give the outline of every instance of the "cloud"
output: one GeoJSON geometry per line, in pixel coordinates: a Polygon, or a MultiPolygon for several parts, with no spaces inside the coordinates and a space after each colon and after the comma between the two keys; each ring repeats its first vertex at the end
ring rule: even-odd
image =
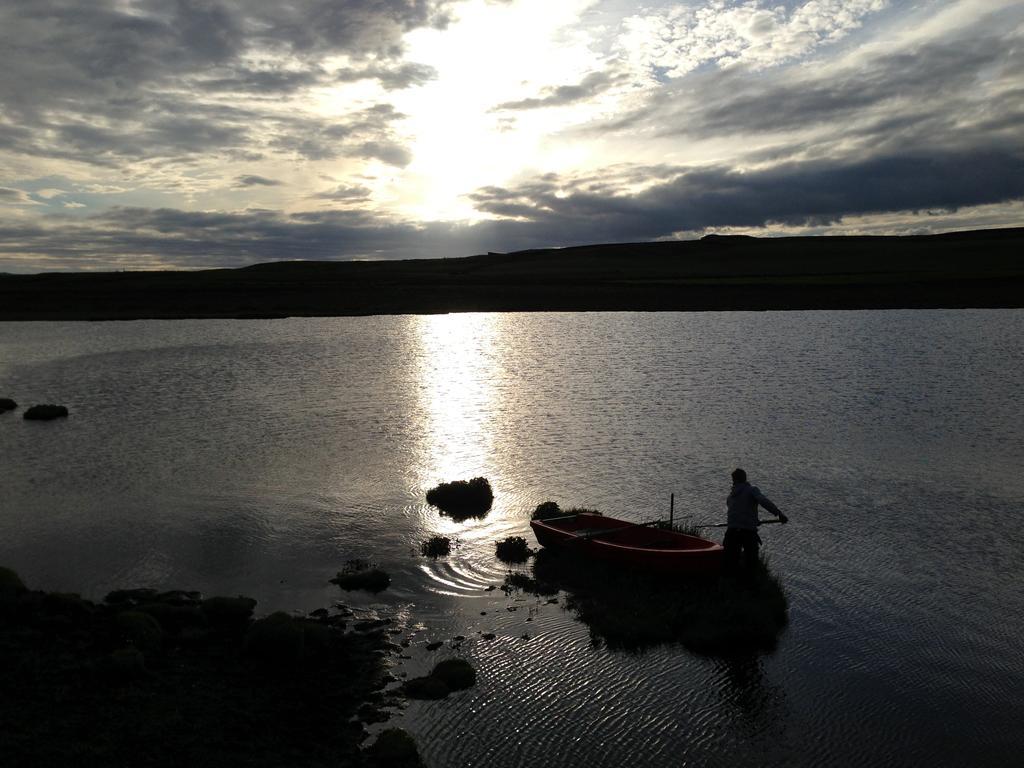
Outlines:
{"type": "Polygon", "coordinates": [[[33,205],[38,203],[33,200],[23,191],[19,189],[0,187],[0,202],[11,205],[33,205]]]}
{"type": "MultiPolygon", "coordinates": [[[[299,135],[306,110],[292,101],[316,87],[362,79],[375,79],[391,90],[423,82],[433,75],[428,67],[400,60],[403,34],[417,27],[443,24],[446,3],[442,0],[306,0],[283,3],[272,0],[95,0],[87,4],[60,0],[35,0],[0,5],[0,71],[0,148],[22,155],[118,168],[127,160],[177,159],[184,155],[254,156],[267,149],[262,126],[286,117],[299,135]]],[[[365,150],[366,138],[357,142],[354,155],[386,156],[395,162],[402,155],[374,136],[375,146],[365,150]]]]}
{"type": "Polygon", "coordinates": [[[1004,151],[932,153],[875,157],[868,160],[791,162],[761,171],[740,171],[726,167],[678,168],[675,177],[635,194],[595,194],[571,179],[549,179],[511,188],[488,187],[471,196],[480,209],[499,216],[515,216],[523,223],[561,240],[649,240],[715,227],[762,227],[778,223],[797,226],[840,222],[844,217],[895,211],[955,210],[960,208],[1024,199],[1024,152],[1018,148],[1004,151]]]}
{"type": "Polygon", "coordinates": [[[265,186],[279,186],[283,182],[276,180],[267,178],[262,176],[249,174],[251,175],[242,175],[235,178],[235,186],[240,187],[265,186]]]}
{"type": "Polygon", "coordinates": [[[313,198],[318,199],[337,201],[343,201],[364,200],[370,197],[372,193],[370,189],[361,185],[339,185],[333,189],[321,192],[312,196],[313,198]]]}
{"type": "Polygon", "coordinates": [[[835,42],[861,26],[865,17],[886,7],[886,0],[811,0],[790,9],[756,0],[742,0],[738,2],[716,2],[699,7],[675,5],[653,13],[639,14],[626,18],[616,49],[635,71],[657,71],[670,78],[678,78],[706,63],[724,66],[744,64],[754,69],[762,69],[804,56],[825,44],[835,42]]]}
{"type": "Polygon", "coordinates": [[[507,102],[498,105],[493,111],[506,110],[525,110],[568,105],[589,99],[607,90],[624,79],[621,75],[615,76],[605,71],[591,72],[577,84],[546,88],[542,96],[507,102]]]}

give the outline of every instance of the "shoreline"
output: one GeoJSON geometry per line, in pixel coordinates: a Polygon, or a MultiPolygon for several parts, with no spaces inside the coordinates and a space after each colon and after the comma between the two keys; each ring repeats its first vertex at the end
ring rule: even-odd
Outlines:
{"type": "Polygon", "coordinates": [[[48,273],[32,275],[0,274],[0,321],[174,319],[260,319],[466,312],[605,311],[744,311],[837,309],[1024,308],[1024,227],[905,237],[828,237],[768,238],[708,236],[700,240],[587,246],[431,260],[339,262],[276,262],[240,268],[182,272],[48,273]]]}

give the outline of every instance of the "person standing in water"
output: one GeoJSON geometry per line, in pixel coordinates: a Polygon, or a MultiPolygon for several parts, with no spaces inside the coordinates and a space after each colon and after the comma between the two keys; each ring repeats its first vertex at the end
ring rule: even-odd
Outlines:
{"type": "Polygon", "coordinates": [[[732,473],[733,487],[727,499],[727,528],[724,539],[724,564],[727,575],[737,573],[741,564],[743,574],[748,578],[753,577],[758,561],[758,549],[760,542],[757,532],[758,520],[758,504],[780,519],[783,524],[788,521],[787,516],[755,486],[748,483],[746,472],[738,467],[732,473]]]}

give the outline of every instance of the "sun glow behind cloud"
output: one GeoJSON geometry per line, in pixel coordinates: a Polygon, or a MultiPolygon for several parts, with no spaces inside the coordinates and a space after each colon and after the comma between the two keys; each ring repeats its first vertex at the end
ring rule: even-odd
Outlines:
{"type": "Polygon", "coordinates": [[[31,14],[16,3],[0,8],[0,190],[0,269],[239,265],[278,258],[383,258],[451,255],[609,240],[656,239],[732,227],[764,232],[841,231],[844,221],[867,232],[936,231],[953,226],[1015,224],[1024,190],[1020,136],[1024,111],[1024,6],[1012,0],[927,0],[912,4],[875,0],[659,0],[641,5],[620,0],[357,0],[351,2],[240,0],[163,4],[142,0],[100,0],[87,4],[33,0],[31,14]]]}
{"type": "Polygon", "coordinates": [[[589,46],[590,38],[572,28],[580,13],[591,2],[566,0],[554,4],[543,0],[522,0],[505,4],[474,0],[458,8],[458,19],[445,30],[419,29],[406,36],[407,57],[436,69],[437,78],[426,84],[394,95],[393,104],[406,117],[401,126],[413,157],[411,164],[395,177],[394,193],[401,213],[423,219],[479,219],[484,217],[465,196],[480,186],[502,182],[531,171],[558,172],[586,162],[587,147],[558,139],[558,131],[586,119],[593,109],[573,106],[530,111],[511,116],[495,108],[503,102],[534,95],[539,89],[579,80],[602,63],[589,46]]]}

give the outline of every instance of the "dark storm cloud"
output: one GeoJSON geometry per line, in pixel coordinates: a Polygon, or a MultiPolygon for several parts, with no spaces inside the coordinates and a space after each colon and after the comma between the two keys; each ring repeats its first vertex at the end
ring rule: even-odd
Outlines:
{"type": "Polygon", "coordinates": [[[479,209],[503,216],[518,216],[522,222],[558,240],[643,240],[712,227],[761,227],[774,223],[797,225],[834,223],[846,216],[898,211],[950,210],[1024,198],[1024,149],[998,151],[976,151],[875,157],[864,161],[787,163],[767,170],[742,172],[727,168],[680,169],[676,178],[657,184],[638,194],[595,194],[569,181],[538,182],[510,189],[490,187],[471,196],[479,209]]]}
{"type": "Polygon", "coordinates": [[[494,110],[525,110],[568,105],[589,99],[607,90],[617,82],[621,81],[623,77],[600,71],[589,74],[577,84],[557,86],[545,89],[542,96],[507,102],[498,105],[494,110]]]}
{"type": "Polygon", "coordinates": [[[261,119],[272,116],[273,102],[238,124],[229,116],[230,106],[216,101],[234,96],[282,99],[324,83],[372,78],[393,89],[429,80],[431,69],[398,60],[402,35],[414,27],[442,23],[443,0],[300,0],[284,3],[273,0],[137,0],[133,4],[104,0],[8,0],[0,10],[0,146],[18,153],[115,165],[118,158],[163,157],[202,150],[250,152],[261,119]],[[342,54],[358,64],[337,74],[324,72],[324,58],[342,54]]]}
{"type": "MultiPolygon", "coordinates": [[[[593,187],[594,179],[565,179],[549,174],[516,188],[484,187],[471,197],[481,210],[515,218],[482,222],[472,226],[438,222],[416,225],[383,219],[366,210],[350,209],[287,214],[270,210],[251,210],[239,213],[194,212],[169,209],[118,208],[86,219],[50,219],[45,227],[15,223],[0,228],[0,254],[38,255],[34,263],[64,268],[137,264],[144,257],[169,266],[235,266],[278,259],[406,258],[468,255],[477,252],[604,242],[643,241],[713,227],[762,227],[770,224],[819,225],[837,221],[845,216],[897,211],[936,211],[1024,199],[1024,150],[1000,152],[971,152],[873,158],[867,161],[788,163],[766,171],[741,172],[728,168],[672,169],[660,165],[648,170],[662,181],[635,195],[625,191],[636,175],[627,169],[601,187],[593,187]]],[[[357,199],[362,190],[342,188],[334,192],[357,199]]]]}

